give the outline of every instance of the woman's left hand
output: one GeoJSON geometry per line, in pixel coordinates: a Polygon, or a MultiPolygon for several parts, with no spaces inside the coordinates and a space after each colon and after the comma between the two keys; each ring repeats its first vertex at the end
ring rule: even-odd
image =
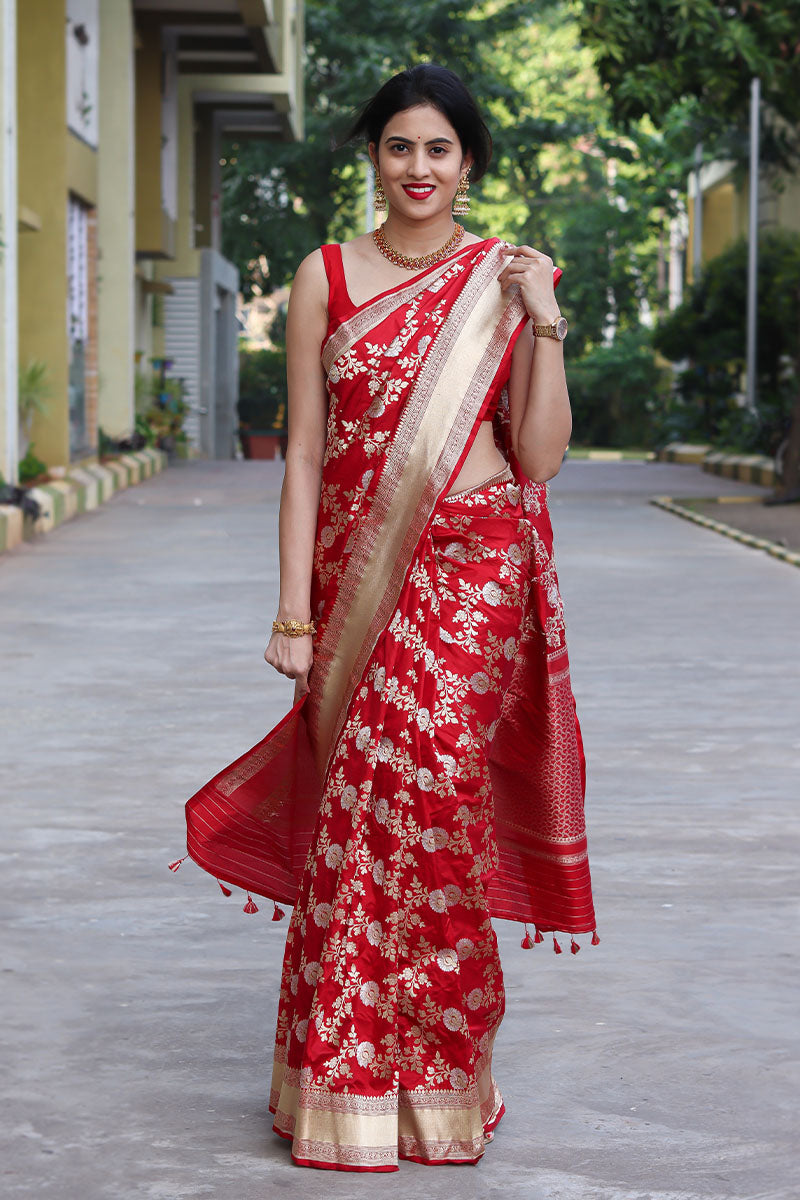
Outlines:
{"type": "Polygon", "coordinates": [[[498,277],[502,290],[506,291],[514,284],[518,285],[527,311],[534,322],[543,324],[553,322],[561,314],[554,294],[553,263],[551,258],[528,245],[509,247],[503,252],[511,257],[498,277]]]}

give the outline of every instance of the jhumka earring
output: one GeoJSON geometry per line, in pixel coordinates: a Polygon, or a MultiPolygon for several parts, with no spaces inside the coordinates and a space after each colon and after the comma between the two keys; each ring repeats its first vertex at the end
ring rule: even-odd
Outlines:
{"type": "Polygon", "coordinates": [[[387,202],[379,172],[376,168],[375,173],[374,198],[374,207],[377,212],[385,212],[387,207],[387,202]]]}
{"type": "Polygon", "coordinates": [[[469,213],[470,207],[468,191],[469,187],[469,167],[460,180],[453,204],[452,211],[454,215],[465,215],[469,213]]]}

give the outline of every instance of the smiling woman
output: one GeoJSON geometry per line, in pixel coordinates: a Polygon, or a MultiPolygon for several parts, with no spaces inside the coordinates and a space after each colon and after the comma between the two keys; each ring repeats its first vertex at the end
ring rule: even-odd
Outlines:
{"type": "Polygon", "coordinates": [[[212,780],[187,805],[190,854],[219,878],[294,905],[284,956],[270,1105],[276,1132],[289,1139],[298,1165],[365,1171],[396,1170],[399,1157],[427,1163],[476,1163],[505,1110],[492,1070],[492,1048],[506,1005],[493,916],[535,924],[521,939],[525,949],[557,930],[596,936],[583,815],[584,761],[572,693],[544,481],[559,468],[571,427],[553,263],[534,248],[478,237],[453,222],[454,203],[463,211],[467,174],[479,179],[489,163],[492,140],[465,86],[445,69],[425,64],[393,77],[363,109],[353,134],[365,138],[389,209],[383,228],[342,245],[324,245],[299,265],[288,316],[289,439],[280,513],[280,605],[265,659],[295,682],[295,707],[262,742],[212,780]]]}

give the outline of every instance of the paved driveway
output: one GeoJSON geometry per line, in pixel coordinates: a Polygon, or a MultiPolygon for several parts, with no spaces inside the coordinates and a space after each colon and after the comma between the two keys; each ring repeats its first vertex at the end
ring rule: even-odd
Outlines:
{"type": "Polygon", "coordinates": [[[800,571],[647,506],[648,494],[713,495],[721,484],[690,467],[573,462],[553,484],[553,510],[574,674],[590,769],[588,816],[601,945],[573,955],[520,951],[518,928],[499,921],[509,1006],[496,1053],[496,1072],[509,1111],[479,1167],[436,1170],[405,1162],[398,1173],[370,1177],[299,1170],[270,1130],[265,1107],[285,924],[246,915],[189,861],[172,877],[165,864],[183,851],[182,802],[201,782],[261,736],[290,703],[291,685],[270,673],[260,658],[277,597],[275,521],[280,464],[192,464],[166,472],[0,563],[0,664],[3,680],[3,977],[4,1041],[2,1194],[66,1200],[316,1197],[489,1198],[521,1200],[796,1200],[797,1081],[797,861],[800,746],[800,571]]]}

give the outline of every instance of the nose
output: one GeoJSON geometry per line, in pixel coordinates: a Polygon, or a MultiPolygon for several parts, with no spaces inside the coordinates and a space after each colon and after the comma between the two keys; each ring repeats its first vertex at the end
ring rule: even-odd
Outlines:
{"type": "Polygon", "coordinates": [[[430,171],[430,167],[425,148],[419,143],[414,149],[410,157],[407,170],[409,175],[416,179],[424,178],[430,171]]]}

